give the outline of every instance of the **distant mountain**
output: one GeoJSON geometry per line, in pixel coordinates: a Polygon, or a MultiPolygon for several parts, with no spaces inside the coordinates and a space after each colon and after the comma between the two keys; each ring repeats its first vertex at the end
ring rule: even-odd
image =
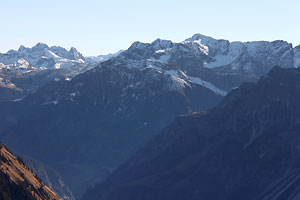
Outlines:
{"type": "Polygon", "coordinates": [[[191,115],[179,117],[168,127],[162,133],[158,135],[102,183],[89,190],[84,199],[113,200],[152,199],[161,200],[203,199],[212,200],[272,200],[286,199],[295,200],[299,199],[299,171],[300,167],[299,134],[300,127],[299,123],[300,115],[300,69],[283,69],[275,66],[267,75],[262,77],[257,84],[247,83],[234,90],[227,95],[220,105],[213,109],[191,115]]]}
{"type": "Polygon", "coordinates": [[[59,196],[54,193],[53,191],[43,184],[39,178],[27,167],[25,165],[20,159],[14,156],[0,143],[0,199],[5,200],[13,200],[17,199],[28,200],[60,200],[59,196]]]}
{"type": "Polygon", "coordinates": [[[45,44],[39,43],[31,48],[27,48],[21,45],[17,51],[11,50],[6,53],[0,55],[0,62],[2,63],[11,69],[28,72],[33,70],[42,69],[48,69],[53,68],[57,69],[65,67],[71,67],[72,65],[81,64],[85,62],[85,58],[73,47],[68,51],[61,47],[57,46],[49,47],[45,44]]]}
{"type": "MultiPolygon", "coordinates": [[[[170,65],[168,68],[179,69],[183,71],[188,75],[200,78],[205,81],[210,83],[222,90],[228,91],[245,81],[257,81],[261,75],[265,74],[275,65],[279,65],[283,67],[293,66],[297,68],[300,64],[300,46],[293,48],[292,44],[282,41],[267,42],[263,41],[241,43],[243,42],[230,42],[226,40],[217,40],[213,38],[199,34],[197,34],[192,37],[180,43],[174,43],[170,41],[158,39],[151,44],[136,42],[122,55],[129,59],[148,60],[170,65]]],[[[73,77],[94,67],[100,62],[106,61],[123,53],[122,50],[113,54],[85,57],[72,47],[69,51],[62,47],[56,46],[49,47],[47,44],[39,43],[31,48],[22,46],[17,50],[11,50],[6,53],[0,54],[0,76],[3,80],[12,82],[17,88],[22,89],[22,92],[0,85],[0,89],[5,88],[5,93],[0,95],[0,99],[9,100],[15,100],[15,96],[21,98],[34,91],[43,84],[36,80],[42,79],[46,82],[62,79],[72,79],[73,77]],[[50,72],[40,72],[46,70],[50,72]],[[32,81],[28,83],[28,79],[32,81]]]]}
{"type": "MultiPolygon", "coordinates": [[[[44,81],[44,77],[52,77],[51,83],[46,81],[23,99],[18,101],[0,103],[1,114],[0,119],[4,124],[0,127],[0,138],[19,152],[24,153],[37,159],[59,172],[76,197],[80,197],[86,188],[99,182],[127,159],[150,139],[161,131],[179,115],[212,108],[220,102],[226,94],[244,82],[255,82],[275,64],[280,64],[284,67],[295,66],[298,58],[298,48],[293,48],[291,44],[282,41],[241,43],[215,39],[197,34],[191,38],[179,43],[158,39],[151,43],[134,42],[128,49],[115,56],[80,74],[69,80],[65,80],[64,76],[53,81],[52,70],[46,70],[38,79],[25,77],[21,82],[31,85],[35,80],[44,81]],[[285,65],[286,61],[292,65],[285,65]]],[[[58,69],[52,69],[57,74],[58,69]]]]}
{"type": "Polygon", "coordinates": [[[96,57],[86,58],[73,47],[69,51],[62,47],[56,46],[49,47],[47,44],[39,43],[31,48],[29,48],[22,46],[17,50],[11,50],[6,53],[0,53],[0,101],[6,101],[20,99],[27,95],[46,83],[63,79],[69,80],[70,79],[77,75],[95,67],[97,64],[117,55],[119,52],[115,54],[104,55],[96,57]]]}
{"type": "Polygon", "coordinates": [[[11,50],[6,53],[0,53],[0,92],[0,101],[6,101],[19,99],[34,91],[39,87],[46,83],[57,80],[64,79],[69,79],[82,72],[92,68],[87,63],[82,55],[73,47],[68,51],[61,47],[56,46],[50,47],[43,43],[39,43],[32,48],[28,48],[21,46],[17,51],[11,50]]]}
{"type": "Polygon", "coordinates": [[[16,87],[16,85],[9,80],[1,77],[0,75],[0,102],[3,101],[12,100],[17,99],[22,96],[23,92],[23,89],[16,87]]]}
{"type": "Polygon", "coordinates": [[[86,57],[85,59],[89,62],[101,62],[106,61],[113,57],[118,56],[121,52],[122,54],[123,50],[121,50],[115,53],[110,53],[106,55],[92,56],[86,57]]]}

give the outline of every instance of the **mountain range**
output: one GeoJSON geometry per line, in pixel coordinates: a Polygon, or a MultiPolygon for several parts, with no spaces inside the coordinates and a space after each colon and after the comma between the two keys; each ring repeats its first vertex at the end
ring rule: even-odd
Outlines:
{"type": "Polygon", "coordinates": [[[300,46],[294,48],[291,44],[284,41],[264,42],[230,42],[226,40],[217,40],[200,34],[196,35],[179,43],[158,39],[150,43],[135,42],[128,49],[106,59],[100,60],[84,57],[74,49],[68,51],[60,47],[49,47],[43,44],[39,44],[32,48],[20,47],[19,51],[10,51],[4,55],[0,55],[0,62],[4,62],[0,75],[7,91],[0,95],[9,94],[0,105],[1,112],[0,119],[4,124],[0,127],[0,137],[2,141],[18,151],[36,159],[57,171],[74,194],[76,198],[80,198],[89,187],[98,183],[110,174],[157,134],[162,135],[161,131],[179,115],[197,112],[210,109],[221,103],[226,95],[246,81],[255,83],[275,65],[285,68],[297,68],[300,64],[300,46]],[[22,71],[17,67],[10,67],[21,58],[27,61],[32,67],[22,71]],[[7,89],[11,89],[15,92],[26,91],[16,99],[16,94],[7,89]]]}
{"type": "Polygon", "coordinates": [[[136,42],[128,50],[106,55],[85,57],[73,47],[68,51],[62,47],[56,46],[49,47],[47,44],[39,43],[31,48],[22,46],[17,50],[11,50],[6,53],[0,54],[0,90],[3,91],[0,100],[11,100],[23,97],[30,92],[34,92],[39,87],[50,81],[64,79],[68,80],[81,73],[93,68],[100,62],[106,61],[123,53],[128,55],[129,52],[135,54],[133,59],[140,59],[172,65],[173,70],[184,69],[193,76],[208,80],[221,89],[228,91],[242,82],[257,80],[262,75],[266,73],[275,65],[286,67],[292,66],[297,68],[300,64],[300,46],[293,48],[292,44],[280,40],[272,42],[261,41],[255,42],[230,42],[226,40],[217,40],[213,38],[199,34],[197,34],[192,37],[180,43],[174,43],[171,41],[158,39],[151,44],[136,42]],[[225,85],[219,79],[229,79],[225,85]],[[189,56],[190,62],[185,61],[189,56]]]}
{"type": "Polygon", "coordinates": [[[69,80],[77,75],[86,71],[96,66],[98,62],[102,62],[119,54],[118,53],[93,57],[85,57],[72,46],[69,51],[62,47],[56,46],[49,47],[47,44],[39,43],[31,48],[29,48],[22,46],[17,50],[11,50],[6,53],[0,53],[0,90],[2,94],[0,98],[0,101],[16,100],[22,98],[30,93],[35,92],[38,88],[47,83],[53,81],[57,81],[61,79],[69,80]]]}

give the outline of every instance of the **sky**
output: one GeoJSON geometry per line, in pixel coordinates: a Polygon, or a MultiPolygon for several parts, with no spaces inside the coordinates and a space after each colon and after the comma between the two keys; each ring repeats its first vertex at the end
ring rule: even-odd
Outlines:
{"type": "Polygon", "coordinates": [[[73,46],[85,56],[92,56],[116,52],[121,49],[127,49],[134,41],[151,42],[158,38],[171,40],[175,42],[179,42],[199,33],[219,39],[227,39],[231,41],[245,41],[264,40],[271,41],[279,39],[288,41],[295,46],[300,45],[300,0],[294,0],[221,0],[124,0],[81,0],[53,0],[49,1],[41,0],[1,0],[0,5],[0,52],[4,53],[11,49],[18,49],[20,45],[31,47],[40,41],[50,46],[57,45],[68,49],[73,46]]]}

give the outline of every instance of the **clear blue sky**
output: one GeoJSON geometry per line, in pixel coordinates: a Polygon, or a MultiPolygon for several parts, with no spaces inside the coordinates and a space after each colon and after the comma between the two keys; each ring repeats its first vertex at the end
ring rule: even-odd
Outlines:
{"type": "Polygon", "coordinates": [[[174,41],[181,41],[195,34],[199,33],[221,39],[227,39],[231,41],[272,40],[281,39],[286,40],[296,45],[300,45],[300,0],[206,0],[118,0],[84,0],[80,1],[62,0],[2,0],[0,4],[0,52],[6,52],[10,49],[17,49],[21,44],[30,47],[40,41],[49,45],[59,45],[69,49],[72,45],[85,55],[95,55],[118,51],[120,49],[126,49],[135,41],[151,42],[157,38],[170,39],[174,41]]]}

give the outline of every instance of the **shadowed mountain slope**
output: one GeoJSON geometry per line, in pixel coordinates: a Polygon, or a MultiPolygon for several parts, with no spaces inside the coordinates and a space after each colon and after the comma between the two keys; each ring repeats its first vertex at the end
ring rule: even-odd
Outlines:
{"type": "Polygon", "coordinates": [[[119,168],[107,179],[86,193],[85,200],[148,200],[152,199],[163,200],[201,199],[214,200],[240,200],[265,199],[271,200],[288,199],[295,200],[299,199],[299,186],[300,150],[299,146],[300,136],[300,69],[284,69],[276,67],[267,75],[262,77],[257,84],[247,83],[229,93],[221,104],[215,108],[205,112],[177,118],[173,123],[160,134],[153,139],[127,162],[119,168]]]}

